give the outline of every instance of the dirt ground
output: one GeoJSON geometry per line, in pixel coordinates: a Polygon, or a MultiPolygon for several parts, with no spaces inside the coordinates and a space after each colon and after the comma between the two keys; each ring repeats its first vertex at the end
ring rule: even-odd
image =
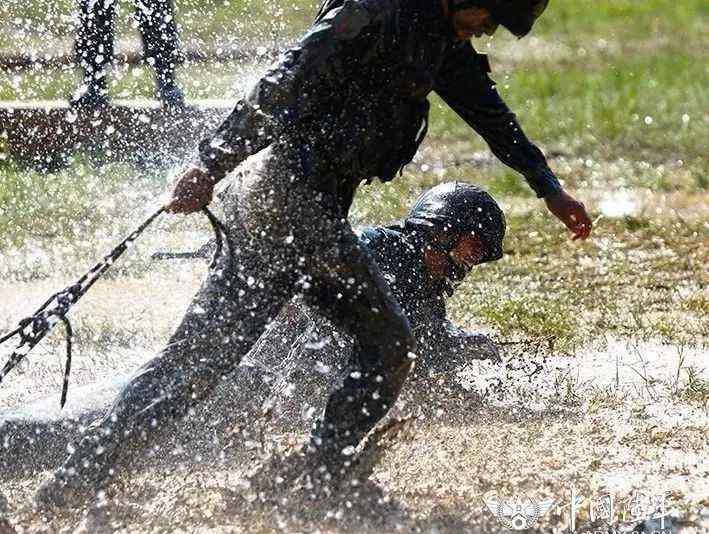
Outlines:
{"type": "MultiPolygon", "coordinates": [[[[84,507],[44,517],[31,506],[32,494],[63,456],[67,441],[46,433],[35,436],[44,453],[15,461],[17,469],[0,473],[2,532],[369,532],[508,533],[512,511],[519,505],[530,532],[605,532],[602,507],[612,498],[613,529],[629,531],[653,515],[665,517],[665,532],[709,533],[709,396],[706,306],[706,193],[623,192],[590,188],[579,192],[604,217],[590,242],[570,247],[536,212],[531,198],[503,197],[510,228],[503,262],[472,273],[450,307],[452,319],[465,327],[482,329],[503,343],[504,365],[474,363],[410,382],[391,417],[406,422],[370,439],[353,479],[359,482],[333,497],[311,499],[308,491],[281,481],[280,459],[305,439],[307,426],[266,422],[255,412],[227,402],[192,416],[183,429],[169,429],[156,448],[122,465],[115,482],[84,507]]],[[[205,273],[205,262],[149,262],[150,253],[156,249],[189,250],[209,237],[203,220],[160,223],[139,242],[108,279],[96,285],[72,315],[77,337],[68,409],[81,409],[86,400],[80,387],[129,373],[161,348],[205,273]]],[[[122,186],[102,199],[94,233],[79,241],[69,232],[44,241],[34,237],[15,247],[8,246],[0,264],[0,329],[7,331],[54,291],[68,284],[135,223],[163,185],[135,181],[133,188],[122,186]]],[[[49,395],[47,417],[57,417],[63,365],[63,340],[57,331],[0,387],[0,418],[49,395]]],[[[421,170],[408,177],[414,189],[402,191],[398,185],[365,190],[353,216],[368,221],[399,216],[416,193],[437,180],[457,178],[454,171],[443,177],[421,170]]],[[[645,522],[644,532],[662,531],[660,523],[645,522]]],[[[10,453],[0,435],[0,454],[10,453]]]]}
{"type": "MultiPolygon", "coordinates": [[[[574,514],[578,533],[602,528],[603,521],[592,522],[588,512],[610,494],[616,499],[616,519],[629,529],[651,514],[652,500],[661,498],[671,532],[707,533],[709,482],[708,410],[685,397],[688,385],[682,369],[704,367],[708,350],[609,337],[573,355],[558,354],[545,342],[504,346],[504,365],[478,362],[410,382],[391,417],[405,422],[372,437],[362,453],[364,460],[354,476],[359,482],[336,497],[311,499],[305,490],[278,483],[282,470],[276,460],[302,440],[305,430],[265,422],[252,412],[225,425],[214,425],[215,412],[197,412],[187,424],[188,430],[171,433],[141,460],[123,465],[117,480],[86,507],[44,517],[32,508],[30,498],[47,471],[3,474],[5,532],[41,532],[509,532],[482,500],[493,491],[502,499],[554,500],[552,508],[532,523],[530,532],[570,532],[570,491],[585,498],[574,514]],[[634,498],[646,504],[631,507],[634,498]]],[[[57,416],[61,346],[44,348],[45,359],[35,360],[3,385],[0,407],[7,411],[49,394],[57,416]]],[[[77,359],[72,389],[138,366],[159,345],[160,331],[171,327],[151,320],[154,331],[137,332],[140,345],[115,351],[109,359],[104,347],[77,359]]],[[[159,285],[161,298],[174,309],[183,309],[204,267],[176,265],[159,285]]],[[[25,312],[30,292],[45,293],[49,282],[29,291],[29,287],[5,286],[2,290],[3,313],[25,312]]],[[[140,294],[145,280],[117,279],[101,287],[91,298],[98,304],[109,294],[140,294]]],[[[132,296],[130,308],[138,309],[149,304],[132,296]]],[[[68,409],[82,404],[82,395],[71,396],[68,409]]],[[[131,320],[119,312],[114,321],[131,320]]],[[[51,436],[37,435],[36,440],[51,440],[51,436]]]]}

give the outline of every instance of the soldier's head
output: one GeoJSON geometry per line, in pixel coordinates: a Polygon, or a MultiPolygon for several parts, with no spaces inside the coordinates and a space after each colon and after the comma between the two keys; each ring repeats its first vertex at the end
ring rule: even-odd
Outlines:
{"type": "Polygon", "coordinates": [[[423,247],[424,264],[432,278],[446,282],[448,290],[460,282],[474,265],[497,260],[502,257],[502,245],[506,227],[504,215],[497,203],[487,192],[476,186],[459,182],[451,182],[436,186],[422,194],[413,206],[404,222],[406,228],[416,232],[423,247]]]}
{"type": "Polygon", "coordinates": [[[454,33],[459,40],[465,40],[485,34],[492,35],[500,24],[508,29],[511,33],[520,38],[528,34],[536,21],[547,7],[549,0],[442,0],[447,14],[450,18],[454,33]]]}

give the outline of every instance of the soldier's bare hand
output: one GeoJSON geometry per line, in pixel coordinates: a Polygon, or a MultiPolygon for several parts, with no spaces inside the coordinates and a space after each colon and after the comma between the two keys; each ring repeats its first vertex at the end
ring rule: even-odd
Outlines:
{"type": "Polygon", "coordinates": [[[593,224],[583,204],[564,191],[560,192],[549,196],[545,198],[546,204],[549,211],[565,224],[568,229],[573,233],[572,240],[585,239],[590,235],[593,224]]]}
{"type": "Polygon", "coordinates": [[[178,176],[175,182],[171,199],[165,207],[168,212],[186,214],[192,213],[201,209],[210,203],[212,199],[215,182],[213,178],[203,169],[196,167],[191,167],[178,176]]]}

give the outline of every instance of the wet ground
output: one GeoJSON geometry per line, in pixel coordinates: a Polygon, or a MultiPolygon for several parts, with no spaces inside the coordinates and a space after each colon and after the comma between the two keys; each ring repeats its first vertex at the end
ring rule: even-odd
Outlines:
{"type": "MultiPolygon", "coordinates": [[[[304,440],[308,420],[297,407],[322,403],[325,391],[300,395],[297,383],[284,418],[268,421],[243,399],[249,390],[221,397],[177,428],[170,428],[156,448],[121,467],[116,482],[86,506],[45,517],[31,506],[31,496],[87,422],[86,409],[102,410],[123,378],[162,346],[204,273],[204,263],[157,264],[148,260],[152,250],[193,250],[209,237],[208,225],[198,217],[162,221],[141,239],[108,279],[95,286],[73,313],[77,342],[67,408],[58,410],[63,364],[62,337],[55,334],[0,386],[0,420],[12,416],[31,422],[20,443],[0,441],[0,532],[346,532],[507,533],[512,527],[529,526],[528,532],[608,532],[603,518],[609,515],[619,531],[662,532],[709,533],[709,293],[709,209],[705,149],[704,20],[694,2],[666,5],[654,2],[600,2],[555,5],[535,35],[521,42],[501,36],[475,45],[491,55],[495,81],[569,188],[589,205],[596,225],[592,241],[571,244],[520,180],[499,166],[481,141],[434,100],[431,135],[402,180],[361,189],[351,217],[355,223],[388,223],[401,216],[421,190],[443,180],[459,179],[484,185],[501,201],[509,221],[504,260],[474,271],[450,307],[453,320],[464,326],[484,329],[504,343],[504,365],[470,364],[412,379],[391,417],[399,423],[372,436],[351,484],[336,497],[311,499],[307,489],[280,480],[289,467],[278,460],[304,440]],[[79,423],[56,427],[70,415],[79,423]]],[[[12,201],[0,210],[0,333],[10,329],[50,294],[71,282],[151,210],[173,171],[89,165],[80,153],[71,168],[49,176],[8,164],[1,153],[0,192],[12,201]]],[[[262,66],[259,58],[245,64],[186,65],[179,74],[190,96],[230,98],[244,91],[262,66]]],[[[223,18],[181,15],[188,47],[239,45],[254,22],[240,14],[241,3],[231,2],[223,18]]],[[[64,17],[55,36],[45,28],[46,5],[36,4],[37,19],[17,17],[33,2],[11,3],[1,26],[18,33],[9,49],[70,49],[71,28],[64,17]]],[[[0,80],[2,98],[64,98],[76,88],[77,72],[67,69],[25,71],[0,80]]],[[[110,93],[117,98],[153,95],[152,73],[146,68],[115,66],[110,93]]],[[[255,16],[269,30],[268,47],[291,38],[293,25],[281,19],[274,29],[272,4],[255,16]]],[[[280,3],[304,25],[311,14],[297,1],[280,3]]],[[[59,11],[70,13],[69,1],[59,11]]]]}
{"type": "MultiPolygon", "coordinates": [[[[310,500],[308,492],[279,483],[284,468],[272,458],[280,458],[303,438],[306,428],[294,410],[289,424],[268,424],[255,412],[223,417],[234,410],[234,398],[223,397],[187,422],[188,430],[175,431],[143,460],[123,467],[118,481],[86,509],[68,511],[44,518],[31,508],[29,500],[38,483],[47,475],[47,461],[25,451],[9,450],[23,466],[40,465],[39,470],[3,473],[2,492],[8,502],[5,515],[18,531],[70,532],[147,531],[224,532],[310,531],[335,532],[507,532],[502,519],[494,517],[483,498],[493,492],[499,502],[519,497],[533,503],[554,500],[550,511],[533,520],[533,532],[569,532],[571,490],[585,499],[574,515],[579,533],[603,524],[588,517],[608,494],[615,498],[617,519],[629,527],[653,513],[652,503],[661,498],[673,532],[707,532],[700,515],[709,507],[708,417],[706,408],[684,400],[688,385],[688,368],[702,372],[709,353],[704,349],[610,338],[574,355],[557,354],[546,341],[505,345],[503,365],[478,362],[416,378],[408,386],[392,416],[405,422],[372,438],[362,454],[366,460],[356,475],[360,483],[335,497],[310,500]],[[262,469],[251,479],[246,474],[260,464],[262,469]],[[631,510],[633,500],[646,503],[642,507],[631,510]]],[[[79,362],[91,363],[91,371],[78,364],[65,414],[58,409],[58,361],[36,360],[8,379],[2,390],[2,414],[52,421],[78,414],[89,406],[101,410],[122,380],[115,376],[140,364],[151,354],[146,346],[110,352],[83,353],[79,362]]],[[[67,437],[34,429],[41,453],[58,460],[67,437]]],[[[294,384],[294,401],[307,402],[294,384]]],[[[58,346],[51,358],[59,360],[58,346]]]]}

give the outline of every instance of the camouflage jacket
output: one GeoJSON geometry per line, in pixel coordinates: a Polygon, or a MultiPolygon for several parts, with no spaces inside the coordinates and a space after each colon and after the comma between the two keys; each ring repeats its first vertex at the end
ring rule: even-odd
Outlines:
{"type": "MultiPolygon", "coordinates": [[[[475,359],[493,358],[486,337],[464,330],[451,323],[446,317],[445,294],[442,288],[430,279],[423,264],[422,250],[410,233],[399,226],[384,227],[367,227],[360,231],[360,239],[379,266],[392,292],[406,314],[417,342],[416,374],[423,376],[450,368],[458,368],[475,359]]],[[[277,394],[297,384],[303,388],[308,383],[319,384],[323,387],[332,387],[345,370],[357,370],[363,363],[352,361],[353,341],[349,336],[338,331],[326,320],[297,299],[285,308],[260,339],[244,361],[238,373],[244,376],[251,374],[268,383],[268,389],[277,394]]]]}
{"type": "Polygon", "coordinates": [[[384,181],[392,179],[401,168],[411,160],[426,132],[429,106],[426,97],[433,90],[476,131],[486,140],[494,154],[504,163],[523,174],[538,196],[543,197],[561,188],[541,151],[527,139],[513,114],[500,97],[490,76],[486,57],[477,53],[470,43],[454,40],[449,21],[444,18],[440,0],[326,0],[314,23],[297,44],[285,52],[256,84],[248,96],[238,102],[234,110],[213,135],[200,144],[201,161],[213,175],[220,178],[249,156],[276,141],[295,150],[304,162],[318,189],[337,193],[343,199],[342,188],[352,194],[362,180],[377,177],[384,181]]]}

